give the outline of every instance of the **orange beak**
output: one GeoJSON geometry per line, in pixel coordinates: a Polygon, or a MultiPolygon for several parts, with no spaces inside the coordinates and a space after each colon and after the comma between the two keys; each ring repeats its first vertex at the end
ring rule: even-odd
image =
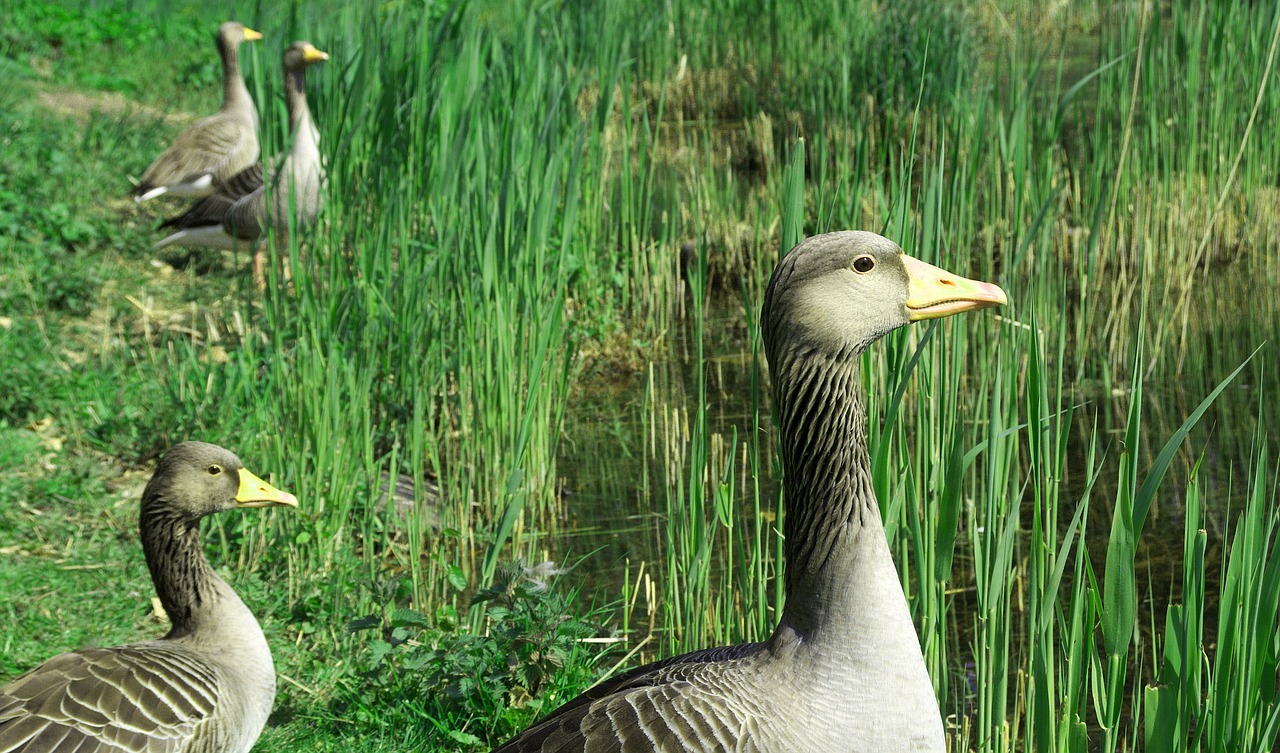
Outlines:
{"type": "Polygon", "coordinates": [[[909,295],[906,304],[909,320],[913,322],[928,319],[945,317],[968,311],[1007,304],[1007,296],[999,286],[989,283],[963,278],[904,254],[902,258],[909,277],[909,295]]]}

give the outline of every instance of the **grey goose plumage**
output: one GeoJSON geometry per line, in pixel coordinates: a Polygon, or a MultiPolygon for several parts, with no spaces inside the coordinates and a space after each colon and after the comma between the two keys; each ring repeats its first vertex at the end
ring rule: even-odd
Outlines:
{"type": "MultiPolygon", "coordinates": [[[[304,226],[314,221],[321,207],[323,175],[323,166],[319,149],[319,133],[311,117],[305,94],[305,70],[308,65],[328,59],[328,55],[307,42],[297,41],[285,51],[282,62],[285,74],[286,98],[292,141],[290,152],[275,161],[270,184],[271,206],[267,206],[267,187],[261,163],[254,165],[220,185],[214,193],[193,205],[187,212],[166,221],[163,225],[176,231],[153,245],[155,249],[178,245],[230,249],[246,247],[258,250],[265,240],[268,224],[277,235],[288,232],[291,209],[296,226],[304,226]]],[[[255,273],[261,262],[261,255],[255,252],[255,273]]]]}
{"type": "Polygon", "coordinates": [[[226,22],[219,27],[217,45],[223,68],[224,92],[222,107],[214,115],[198,120],[182,131],[169,148],[150,165],[133,193],[136,203],[164,195],[181,198],[200,198],[213,192],[215,185],[255,163],[259,155],[257,128],[258,113],[240,71],[238,49],[241,42],[262,39],[261,34],[237,22],[226,22]]]}
{"type": "Polygon", "coordinates": [[[575,698],[494,752],[499,753],[606,753],[748,751],[764,753],[945,751],[945,738],[940,713],[900,582],[885,538],[869,465],[858,356],[876,339],[909,322],[1005,303],[999,287],[960,278],[904,255],[895,243],[869,232],[842,232],[812,237],[790,251],[773,273],[762,312],[762,331],[771,372],[784,471],[786,599],[780,622],[768,641],[696,651],[630,671],[575,698]]]}
{"type": "Polygon", "coordinates": [[[201,548],[198,524],[202,517],[222,510],[280,505],[297,506],[297,500],[249,473],[233,453],[214,445],[189,441],[175,446],[164,455],[144,492],[139,517],[140,536],[155,589],[172,625],[164,638],[109,648],[94,648],[58,655],[0,688],[0,753],[246,753],[257,739],[271,709],[275,691],[275,675],[270,651],[258,622],[230,586],[212,570],[201,548]]]}

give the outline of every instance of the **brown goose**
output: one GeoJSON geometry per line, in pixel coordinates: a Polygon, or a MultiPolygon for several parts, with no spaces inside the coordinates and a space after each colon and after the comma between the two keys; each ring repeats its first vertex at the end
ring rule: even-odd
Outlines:
{"type": "Polygon", "coordinates": [[[216,114],[197,121],[181,132],[172,145],[151,164],[133,193],[136,203],[162,195],[184,198],[197,198],[209,195],[217,182],[224,181],[254,163],[259,157],[259,145],[256,131],[258,115],[239,69],[238,48],[242,42],[262,39],[261,34],[237,22],[226,22],[220,26],[217,41],[224,77],[224,97],[222,106],[216,114]]]}
{"type": "Polygon", "coordinates": [[[58,655],[0,689],[0,753],[246,753],[257,739],[271,710],[275,691],[275,675],[270,651],[257,621],[230,586],[209,566],[200,544],[198,524],[203,516],[229,509],[298,505],[295,496],[277,489],[248,472],[234,454],[216,445],[187,441],[167,451],[143,493],[139,519],[140,537],[156,592],[173,625],[164,638],[110,648],[96,648],[58,655]]]}
{"type": "Polygon", "coordinates": [[[222,185],[211,195],[193,205],[188,211],[162,224],[177,230],[154,245],[154,249],[177,245],[232,249],[238,246],[255,248],[255,277],[261,274],[262,255],[260,250],[269,223],[277,234],[287,233],[290,208],[298,225],[311,224],[320,210],[323,170],[319,148],[319,134],[312,120],[305,94],[305,70],[308,65],[328,59],[328,55],[307,42],[297,41],[286,50],[283,57],[286,85],[286,99],[293,141],[291,149],[274,173],[271,188],[271,208],[267,208],[262,165],[255,164],[222,185]]]}
{"type": "Polygon", "coordinates": [[[768,641],[697,651],[633,670],[575,698],[496,751],[507,753],[742,751],[804,753],[822,751],[945,751],[941,716],[896,570],[887,545],[869,471],[866,419],[859,374],[859,354],[876,339],[907,323],[1006,303],[998,286],[960,278],[905,255],[895,243],[868,232],[841,232],[811,237],[792,250],[775,269],[762,310],[763,332],[780,432],[787,514],[785,519],[786,603],[780,622],[768,641]]]}

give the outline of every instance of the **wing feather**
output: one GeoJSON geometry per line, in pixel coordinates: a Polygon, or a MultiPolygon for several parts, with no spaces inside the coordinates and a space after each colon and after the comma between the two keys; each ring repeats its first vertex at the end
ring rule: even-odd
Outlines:
{"type": "Polygon", "coordinates": [[[177,230],[221,225],[237,202],[262,188],[263,184],[263,170],[260,162],[255,162],[226,181],[216,185],[213,193],[195,202],[183,213],[167,219],[161,224],[161,228],[173,228],[177,230]]]}
{"type": "Polygon", "coordinates": [[[725,670],[734,663],[747,661],[764,646],[757,643],[708,649],[674,657],[629,671],[589,690],[557,709],[493,753],[651,753],[655,751],[732,750],[741,738],[744,727],[751,726],[745,710],[724,707],[722,689],[731,683],[725,670]]]}
{"type": "Polygon", "coordinates": [[[0,753],[171,753],[179,750],[213,714],[221,686],[213,668],[179,648],[151,642],[113,648],[93,649],[59,655],[0,689],[0,753]]]}
{"type": "Polygon", "coordinates": [[[232,114],[220,113],[195,122],[180,134],[170,146],[151,165],[134,191],[134,196],[140,196],[157,187],[191,183],[206,175],[211,176],[216,184],[226,180],[255,163],[259,155],[259,146],[256,132],[251,122],[232,114]]]}
{"type": "Polygon", "coordinates": [[[260,187],[252,193],[236,201],[228,211],[223,223],[224,230],[233,237],[245,241],[254,241],[263,235],[266,217],[265,189],[260,187]]]}

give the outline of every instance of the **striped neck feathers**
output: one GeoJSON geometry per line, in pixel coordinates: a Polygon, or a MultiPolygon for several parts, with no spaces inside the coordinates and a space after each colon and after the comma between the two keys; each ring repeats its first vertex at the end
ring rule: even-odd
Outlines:
{"type": "Polygon", "coordinates": [[[167,639],[182,637],[195,631],[201,624],[203,615],[216,607],[230,588],[211,568],[202,549],[198,521],[180,513],[158,496],[154,495],[144,499],[140,515],[140,532],[146,560],[158,596],[172,626],[167,639]]]}
{"type": "Polygon", "coordinates": [[[845,352],[829,354],[813,350],[789,350],[781,354],[774,378],[774,396],[779,420],[784,471],[786,580],[787,612],[804,622],[825,621],[819,614],[836,605],[823,604],[836,585],[856,578],[853,547],[864,526],[871,525],[880,534],[879,507],[873,490],[867,446],[867,422],[858,364],[862,348],[850,348],[845,352]]]}
{"type": "Polygon", "coordinates": [[[290,130],[296,139],[299,131],[299,125],[305,121],[309,125],[311,121],[305,90],[305,67],[301,67],[295,70],[286,70],[286,104],[289,115],[290,130]]]}
{"type": "Polygon", "coordinates": [[[223,112],[238,110],[245,110],[252,119],[256,121],[256,109],[244,81],[239,64],[238,44],[219,35],[218,44],[223,67],[224,87],[224,97],[222,107],[223,112]]]}

